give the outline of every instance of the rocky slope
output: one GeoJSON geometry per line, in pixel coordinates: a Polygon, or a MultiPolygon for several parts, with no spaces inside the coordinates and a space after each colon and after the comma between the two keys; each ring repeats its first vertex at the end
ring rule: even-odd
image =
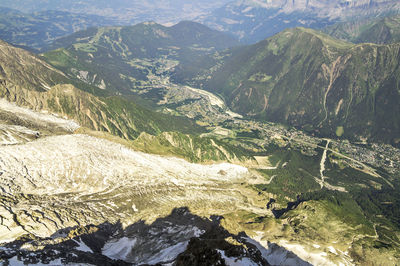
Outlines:
{"type": "Polygon", "coordinates": [[[273,37],[253,45],[228,52],[215,71],[206,71],[195,79],[194,83],[214,92],[222,94],[233,110],[245,115],[284,123],[325,136],[343,136],[355,139],[365,139],[385,141],[394,144],[399,143],[398,136],[400,130],[398,117],[400,92],[398,88],[399,44],[385,45],[363,44],[355,45],[338,40],[309,29],[297,28],[291,30],[287,30],[273,37]]]}
{"type": "Polygon", "coordinates": [[[154,134],[164,131],[180,129],[186,132],[195,132],[200,129],[187,119],[156,113],[140,106],[135,101],[117,96],[111,96],[99,97],[77,88],[76,86],[98,94],[101,90],[70,79],[64,74],[43,61],[36,56],[21,49],[16,48],[4,42],[0,42],[0,96],[10,101],[37,111],[45,111],[67,117],[79,122],[83,126],[96,130],[105,131],[115,135],[130,139],[137,137],[143,131],[154,134]]]}
{"type": "Polygon", "coordinates": [[[22,49],[16,48],[3,41],[0,40],[0,56],[1,60],[0,77],[2,86],[18,86],[28,90],[43,91],[49,90],[50,87],[66,80],[66,78],[64,74],[48,64],[40,60],[32,54],[22,49]]]}
{"type": "Polygon", "coordinates": [[[294,1],[283,0],[275,1],[264,1],[240,0],[229,3],[223,7],[214,11],[209,15],[198,18],[198,20],[213,28],[232,33],[240,38],[242,42],[253,43],[263,39],[288,28],[300,26],[314,28],[322,28],[340,21],[352,20],[362,17],[373,17],[380,15],[395,12],[399,12],[400,6],[398,2],[393,0],[363,1],[346,1],[342,0],[328,1],[317,0],[311,1],[296,0],[294,1]]]}
{"type": "MultiPolygon", "coordinates": [[[[398,2],[397,4],[396,1],[388,0],[360,0],[356,1],[340,0],[327,1],[315,0],[310,0],[306,1],[302,0],[297,0],[289,1],[287,0],[269,1],[264,2],[260,1],[242,1],[242,3],[251,4],[255,6],[258,5],[265,8],[278,8],[282,10],[282,12],[289,13],[300,10],[305,10],[316,11],[319,15],[323,15],[328,14],[329,18],[339,17],[346,16],[350,9],[359,9],[365,12],[371,12],[368,8],[376,8],[386,10],[389,8],[398,6],[398,2]]],[[[354,12],[356,10],[350,11],[350,12],[354,12]]]]}
{"type": "Polygon", "coordinates": [[[17,237],[25,232],[32,232],[40,236],[49,236],[57,230],[64,227],[82,224],[99,223],[102,216],[107,216],[110,222],[120,221],[125,224],[129,224],[135,213],[139,211],[145,213],[146,220],[151,220],[154,216],[150,214],[157,205],[161,211],[163,205],[175,205],[174,201],[181,201],[182,206],[189,206],[192,200],[197,201],[211,193],[219,204],[209,202],[210,206],[220,206],[231,201],[229,195],[224,196],[224,187],[229,183],[236,183],[244,179],[248,173],[247,169],[239,166],[224,164],[205,166],[190,164],[182,160],[138,153],[107,141],[82,135],[51,137],[21,145],[2,147],[2,177],[1,184],[4,195],[13,195],[19,204],[12,206],[10,201],[3,206],[2,217],[4,217],[2,239],[17,237]],[[49,217],[43,217],[36,220],[30,218],[41,212],[47,214],[54,213],[49,217]],[[36,202],[37,206],[28,211],[23,208],[30,203],[36,202]],[[33,201],[23,199],[26,194],[35,195],[33,201]],[[75,205],[80,207],[73,211],[69,206],[75,205]],[[211,190],[204,189],[211,185],[216,188],[211,190]],[[56,201],[59,207],[51,208],[56,201]],[[27,154],[36,154],[27,159],[27,154]],[[42,224],[41,219],[49,221],[42,224]],[[116,212],[108,216],[109,212],[116,212]]]}

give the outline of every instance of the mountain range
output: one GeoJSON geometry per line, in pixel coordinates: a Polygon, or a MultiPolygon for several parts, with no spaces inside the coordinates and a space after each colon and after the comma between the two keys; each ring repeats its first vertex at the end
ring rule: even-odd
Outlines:
{"type": "MultiPolygon", "coordinates": [[[[398,133],[400,129],[400,120],[396,114],[400,111],[398,103],[400,98],[399,83],[399,44],[382,45],[366,44],[354,44],[338,40],[316,31],[303,28],[297,28],[284,31],[268,39],[251,46],[233,49],[218,57],[217,65],[192,78],[194,84],[215,93],[223,95],[229,106],[235,111],[243,115],[283,123],[325,136],[334,137],[338,135],[357,140],[367,139],[387,142],[398,143],[398,133]]],[[[177,81],[185,74],[178,74],[181,67],[177,66],[177,81]]],[[[182,70],[188,73],[183,65],[182,70]]]]}
{"type": "Polygon", "coordinates": [[[237,47],[224,51],[222,49],[237,45],[234,39],[193,22],[183,22],[171,27],[165,27],[155,23],[143,23],[132,27],[104,28],[83,31],[54,42],[54,47],[68,47],[43,54],[45,58],[73,78],[77,76],[82,81],[100,88],[125,94],[131,94],[133,88],[157,103],[161,101],[165,92],[159,90],[155,96],[153,87],[166,82],[162,77],[170,75],[175,83],[187,83],[221,95],[229,107],[243,116],[287,124],[321,136],[352,138],[358,141],[365,139],[390,143],[397,145],[400,122],[395,114],[400,111],[397,103],[399,99],[398,80],[398,44],[381,45],[365,44],[355,44],[338,40],[317,31],[301,28],[287,30],[254,45],[237,47]],[[153,69],[154,63],[159,65],[158,72],[153,69]],[[208,36],[207,41],[201,36],[208,36]],[[134,35],[136,39],[129,39],[134,35]],[[120,40],[115,42],[109,40],[120,40]]]}
{"type": "Polygon", "coordinates": [[[400,4],[396,1],[391,0],[365,1],[349,1],[345,0],[325,1],[306,1],[298,0],[290,1],[286,0],[272,1],[241,0],[231,2],[209,14],[199,17],[198,20],[211,27],[219,30],[231,33],[238,37],[242,42],[249,43],[253,43],[271,36],[285,29],[293,27],[304,27],[320,29],[333,24],[349,20],[355,20],[367,17],[381,16],[392,13],[398,13],[400,9],[400,4]]]}
{"type": "Polygon", "coordinates": [[[242,44],[234,36],[237,25],[226,19],[231,28],[223,33],[196,22],[184,21],[166,26],[157,22],[204,15],[226,2],[115,1],[5,1],[1,3],[30,14],[4,8],[2,33],[19,47],[0,40],[0,263],[7,265],[347,265],[398,265],[400,261],[400,133],[399,76],[400,52],[397,1],[241,1],[228,4],[217,12],[228,10],[239,19],[245,14],[248,30],[256,22],[283,29],[266,40],[262,35],[273,34],[267,26],[251,32],[243,29],[242,44]],[[115,21],[130,23],[144,18],[156,20],[132,25],[115,25],[115,21]],[[315,27],[325,27],[321,31],[297,26],[300,21],[315,27]],[[25,45],[37,54],[21,49],[25,45]]]}
{"type": "Polygon", "coordinates": [[[44,11],[28,14],[12,9],[0,7],[0,38],[5,41],[28,49],[39,50],[51,44],[56,39],[90,27],[112,25],[119,24],[116,20],[96,15],[78,14],[61,11],[44,11]]]}
{"type": "Polygon", "coordinates": [[[400,16],[397,15],[380,18],[370,19],[364,19],[353,21],[336,24],[323,29],[324,32],[336,38],[349,41],[355,43],[374,43],[381,44],[396,43],[400,41],[400,35],[399,37],[400,27],[400,16]]]}
{"type": "Polygon", "coordinates": [[[124,93],[129,93],[131,89],[149,85],[151,76],[162,68],[155,69],[154,64],[162,65],[168,69],[180,62],[191,62],[196,58],[200,58],[204,55],[239,44],[233,37],[208,28],[200,24],[193,22],[183,21],[169,28],[153,22],[145,22],[134,26],[118,27],[94,28],[78,32],[67,37],[56,40],[48,49],[55,49],[44,54],[45,58],[71,77],[78,77],[82,80],[99,87],[124,93]]]}
{"type": "Polygon", "coordinates": [[[218,0],[214,1],[206,0],[201,2],[192,0],[188,1],[180,0],[176,1],[166,0],[159,1],[151,0],[144,1],[132,0],[117,0],[112,2],[104,0],[87,0],[83,1],[75,0],[68,1],[58,0],[46,1],[48,0],[40,0],[36,1],[30,0],[17,0],[15,1],[5,0],[1,2],[0,6],[11,8],[27,13],[39,12],[53,10],[90,15],[97,15],[132,24],[152,20],[161,23],[176,23],[182,20],[192,19],[200,15],[207,13],[217,7],[221,6],[230,0],[218,0]]]}

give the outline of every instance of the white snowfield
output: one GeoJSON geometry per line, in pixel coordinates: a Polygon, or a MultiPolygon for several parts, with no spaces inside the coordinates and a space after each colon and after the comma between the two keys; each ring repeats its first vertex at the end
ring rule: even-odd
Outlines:
{"type": "Polygon", "coordinates": [[[232,184],[242,182],[250,175],[248,169],[241,166],[225,163],[208,165],[194,164],[181,159],[147,154],[129,149],[123,146],[106,140],[84,135],[63,135],[41,138],[24,144],[0,146],[0,194],[10,200],[0,202],[0,214],[3,218],[0,227],[0,239],[13,239],[27,232],[46,237],[65,227],[85,224],[120,221],[128,225],[140,219],[154,219],[162,215],[167,215],[173,208],[185,206],[199,206],[210,209],[220,206],[235,206],[241,202],[237,200],[239,192],[231,188],[232,184]],[[18,224],[13,221],[18,218],[18,224]]]}
{"type": "Polygon", "coordinates": [[[128,186],[142,187],[164,185],[183,187],[197,185],[213,184],[217,182],[227,182],[241,179],[248,173],[248,169],[244,167],[227,163],[205,165],[190,163],[182,159],[147,154],[135,151],[109,141],[84,135],[66,135],[49,137],[21,145],[0,147],[0,168],[2,172],[2,178],[0,182],[5,192],[10,193],[18,192],[43,195],[48,194],[71,193],[77,192],[90,193],[100,192],[113,187],[128,186]]]}

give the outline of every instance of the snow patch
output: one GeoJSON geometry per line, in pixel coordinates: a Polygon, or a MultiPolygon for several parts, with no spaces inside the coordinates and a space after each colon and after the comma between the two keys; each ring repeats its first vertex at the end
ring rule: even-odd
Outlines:
{"type": "MultiPolygon", "coordinates": [[[[246,238],[246,241],[254,245],[258,248],[262,255],[270,264],[275,265],[334,265],[341,264],[340,260],[342,260],[344,265],[354,265],[343,256],[337,257],[339,260],[334,262],[330,260],[328,254],[325,252],[311,251],[303,246],[299,244],[291,243],[285,240],[281,240],[276,244],[270,242],[262,239],[264,232],[257,232],[256,236],[252,238],[246,238]],[[292,257],[294,253],[298,257],[292,257]],[[293,254],[289,254],[292,252],[293,254]]],[[[334,254],[339,255],[336,249],[330,246],[328,250],[334,254]]],[[[316,244],[311,245],[318,249],[322,247],[316,244]]]]}
{"type": "Polygon", "coordinates": [[[258,264],[253,261],[249,258],[245,257],[246,258],[227,257],[225,254],[225,252],[221,250],[217,250],[221,255],[225,262],[228,266],[258,266],[258,264]]]}
{"type": "Polygon", "coordinates": [[[16,256],[12,257],[12,258],[8,260],[9,264],[9,265],[16,266],[25,266],[25,265],[22,261],[18,260],[18,258],[19,257],[16,256]]]}
{"type": "Polygon", "coordinates": [[[329,246],[328,249],[330,252],[336,255],[338,255],[338,254],[335,248],[331,246],[329,246]]]}
{"type": "Polygon", "coordinates": [[[77,250],[85,252],[92,252],[90,253],[94,252],[81,240],[78,242],[77,240],[73,240],[80,246],[76,247],[76,251],[77,250]]]}
{"type": "Polygon", "coordinates": [[[169,247],[162,250],[152,257],[146,261],[145,261],[141,263],[147,264],[151,264],[151,265],[164,262],[169,262],[176,259],[177,256],[185,251],[187,248],[189,241],[185,241],[169,247]]]}
{"type": "Polygon", "coordinates": [[[40,84],[47,90],[51,90],[51,87],[43,83],[40,84]]]}
{"type": "Polygon", "coordinates": [[[288,250],[292,251],[294,253],[302,259],[311,263],[314,265],[336,265],[336,263],[334,263],[328,259],[328,255],[326,252],[312,253],[307,251],[302,245],[298,244],[292,244],[285,240],[281,240],[279,243],[280,246],[284,247],[288,250]]]}
{"type": "Polygon", "coordinates": [[[113,259],[117,259],[126,260],[127,257],[135,245],[137,241],[136,238],[131,239],[127,237],[124,237],[116,241],[110,241],[105,244],[102,250],[102,254],[108,257],[113,259]]]}
{"type": "Polygon", "coordinates": [[[302,261],[295,257],[287,250],[274,244],[267,241],[261,240],[261,236],[260,234],[253,238],[256,240],[249,238],[245,238],[248,242],[256,246],[259,250],[264,259],[265,259],[272,265],[302,265],[307,266],[311,265],[302,261]]]}

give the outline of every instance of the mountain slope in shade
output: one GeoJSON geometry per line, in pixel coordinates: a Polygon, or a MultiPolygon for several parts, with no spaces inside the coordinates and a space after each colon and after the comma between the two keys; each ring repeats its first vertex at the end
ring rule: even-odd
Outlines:
{"type": "Polygon", "coordinates": [[[336,38],[356,43],[369,43],[386,44],[391,43],[400,42],[400,16],[398,15],[381,18],[367,19],[358,20],[344,23],[336,24],[323,29],[324,32],[336,38]]]}
{"type": "Polygon", "coordinates": [[[231,33],[240,38],[241,41],[247,43],[253,43],[275,34],[285,29],[299,26],[319,29],[337,22],[351,20],[362,17],[374,17],[393,12],[398,13],[400,9],[400,5],[398,1],[390,0],[358,1],[346,1],[342,0],[326,1],[321,0],[307,1],[300,1],[296,0],[292,1],[283,0],[275,1],[239,0],[231,2],[207,15],[198,18],[198,20],[213,28],[231,33]]]}
{"type": "Polygon", "coordinates": [[[211,91],[224,95],[226,101],[233,110],[245,115],[284,123],[325,136],[344,136],[355,139],[373,139],[399,144],[400,122],[400,105],[399,72],[400,44],[383,45],[365,44],[355,45],[338,40],[321,33],[305,28],[287,30],[268,39],[251,46],[228,51],[217,70],[203,73],[194,83],[211,91]]]}

